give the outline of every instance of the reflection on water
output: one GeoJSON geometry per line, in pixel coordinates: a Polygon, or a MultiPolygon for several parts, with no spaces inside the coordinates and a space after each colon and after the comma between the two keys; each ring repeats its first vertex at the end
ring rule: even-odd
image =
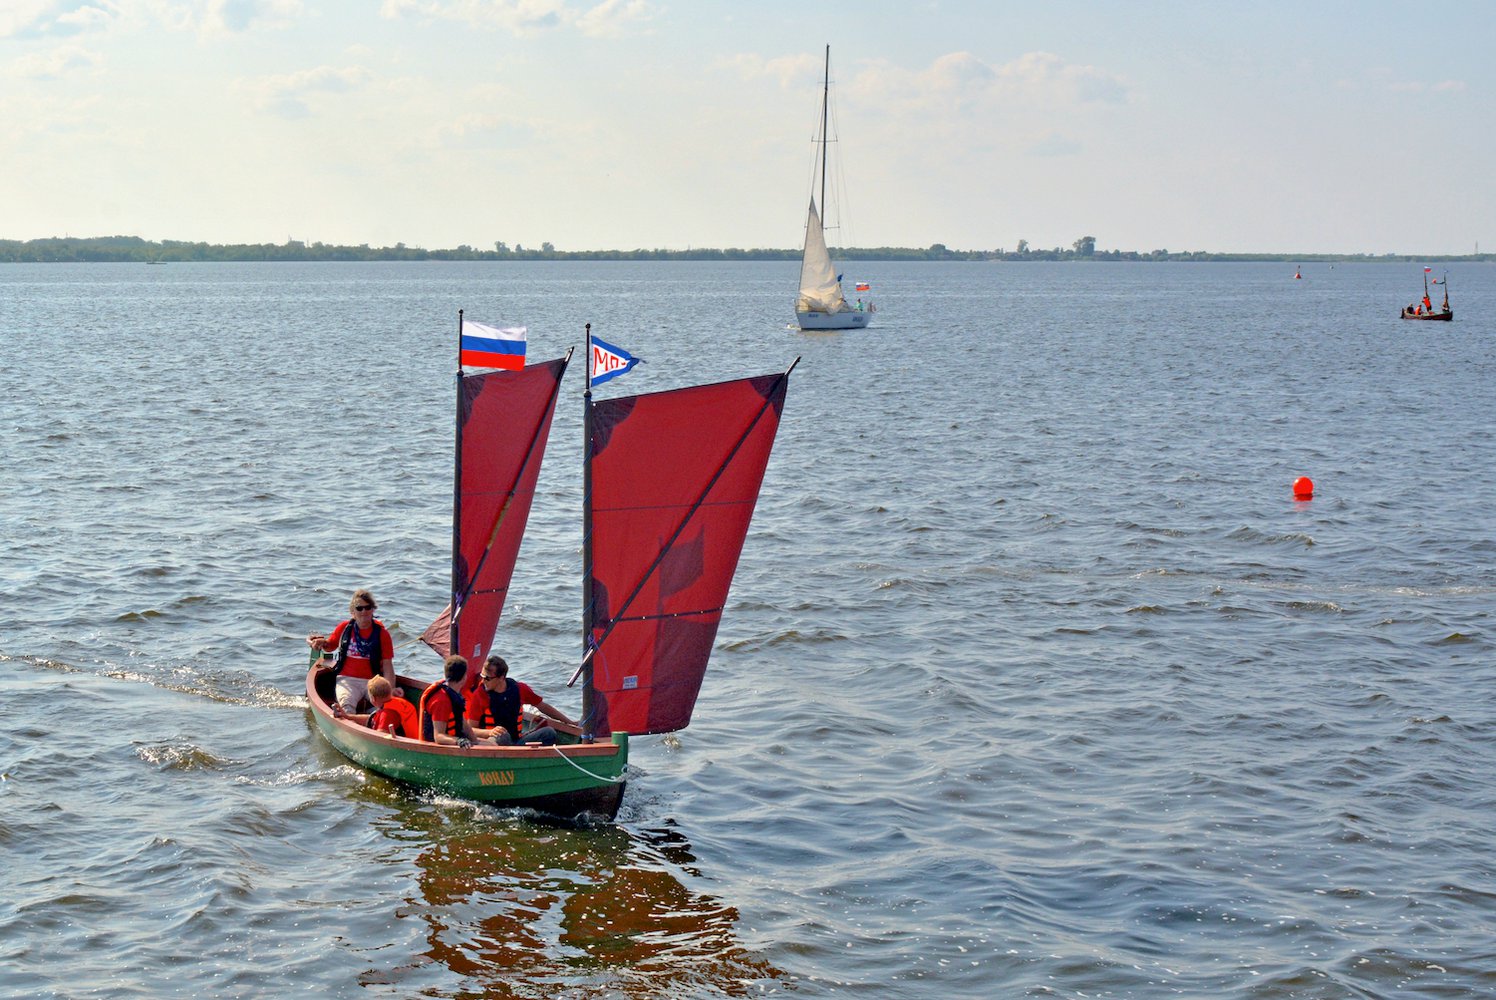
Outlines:
{"type": "Polygon", "coordinates": [[[412,962],[364,975],[363,985],[388,984],[414,988],[431,979],[435,966],[459,978],[462,987],[451,995],[501,997],[554,995],[554,988],[566,987],[568,997],[603,996],[653,997],[705,991],[733,996],[747,995],[784,977],[771,963],[746,951],[736,940],[737,909],[682,882],[698,880],[689,844],[673,829],[654,829],[631,833],[615,826],[592,829],[552,828],[504,816],[493,809],[465,805],[409,811],[384,833],[392,839],[418,848],[414,858],[418,893],[398,915],[425,922],[426,950],[412,962]]]}

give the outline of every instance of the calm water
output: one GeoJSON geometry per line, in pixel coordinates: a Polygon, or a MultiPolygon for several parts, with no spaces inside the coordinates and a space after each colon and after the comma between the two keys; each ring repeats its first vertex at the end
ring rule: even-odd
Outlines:
{"type": "MultiPolygon", "coordinates": [[[[1421,281],[1412,265],[1242,265],[864,265],[883,312],[867,333],[805,335],[788,329],[795,264],[9,265],[0,269],[0,651],[7,706],[0,742],[0,996],[701,997],[1456,997],[1496,993],[1496,501],[1491,414],[1496,413],[1496,267],[1452,269],[1453,324],[1397,321],[1421,281]],[[803,356],[695,723],[677,737],[636,740],[628,796],[616,826],[576,830],[398,788],[349,766],[317,735],[301,697],[306,632],[335,624],[354,586],[372,586],[399,642],[411,642],[444,603],[449,542],[452,353],[456,311],[529,323],[534,359],[582,342],[582,324],[649,360],[607,394],[778,370],[803,356]],[[1315,500],[1291,499],[1295,476],[1315,478],[1315,500]]],[[[564,708],[579,644],[580,369],[569,380],[499,641],[518,674],[564,708]]],[[[415,644],[396,654],[401,672],[435,676],[435,657],[415,644]]]]}

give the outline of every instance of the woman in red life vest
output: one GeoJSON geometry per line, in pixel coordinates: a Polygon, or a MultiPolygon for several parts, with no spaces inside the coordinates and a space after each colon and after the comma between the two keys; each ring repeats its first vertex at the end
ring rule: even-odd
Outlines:
{"type": "Polygon", "coordinates": [[[507,679],[508,665],[499,655],[489,655],[480,678],[481,684],[467,696],[466,715],[478,737],[491,737],[499,745],[533,742],[548,745],[556,743],[557,727],[575,735],[581,732],[565,714],[547,703],[529,685],[507,679]],[[534,706],[544,715],[544,724],[521,735],[521,714],[524,706],[534,706]]]}
{"type": "Polygon", "coordinates": [[[344,712],[354,713],[366,696],[368,682],[376,673],[382,674],[394,688],[393,643],[387,629],[372,616],[378,604],[368,589],[357,589],[348,603],[353,617],[340,623],[329,636],[313,634],[306,637],[309,646],[323,652],[336,651],[332,668],[336,672],[335,697],[344,712]]]}
{"type": "Polygon", "coordinates": [[[421,739],[441,745],[455,745],[464,749],[469,748],[475,737],[465,718],[465,699],[460,692],[468,670],[467,661],[462,656],[454,655],[447,657],[444,666],[444,680],[431,685],[422,694],[420,700],[421,739]]]}
{"type": "Polygon", "coordinates": [[[333,712],[336,717],[364,725],[377,731],[414,740],[420,738],[420,728],[415,707],[402,696],[397,697],[388,681],[383,676],[371,678],[368,684],[367,694],[373,708],[370,713],[349,715],[343,711],[341,705],[334,703],[333,712]]]}

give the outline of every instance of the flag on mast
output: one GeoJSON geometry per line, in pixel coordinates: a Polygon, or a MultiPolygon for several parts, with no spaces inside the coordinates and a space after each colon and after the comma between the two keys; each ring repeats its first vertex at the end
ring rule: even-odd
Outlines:
{"type": "Polygon", "coordinates": [[[633,356],[629,352],[609,344],[593,336],[590,340],[589,364],[590,386],[595,387],[626,373],[644,360],[633,356]]]}
{"type": "Polygon", "coordinates": [[[492,368],[511,370],[524,369],[527,339],[527,328],[522,325],[496,326],[467,320],[462,324],[460,354],[460,365],[467,367],[492,368]]]}

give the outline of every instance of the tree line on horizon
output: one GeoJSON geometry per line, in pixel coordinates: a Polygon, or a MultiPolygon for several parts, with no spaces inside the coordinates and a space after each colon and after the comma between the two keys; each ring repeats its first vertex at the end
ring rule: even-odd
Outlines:
{"type": "MultiPolygon", "coordinates": [[[[492,250],[481,250],[464,244],[452,249],[429,250],[398,243],[394,247],[346,246],[288,239],[285,244],[217,244],[174,240],[149,241],[133,235],[89,238],[57,237],[21,241],[0,240],[0,263],[125,263],[298,261],[559,260],[799,260],[801,249],[694,248],[685,250],[656,249],[560,251],[547,241],[537,249],[496,241],[492,250]]],[[[1093,235],[1077,239],[1069,248],[1036,249],[1021,239],[1014,250],[954,250],[939,242],[927,248],[878,247],[874,248],[838,248],[834,255],[843,261],[1059,261],[1063,260],[1128,261],[1487,261],[1496,259],[1496,255],[1325,254],[1231,253],[1158,249],[1147,251],[1097,250],[1093,235]]]]}

